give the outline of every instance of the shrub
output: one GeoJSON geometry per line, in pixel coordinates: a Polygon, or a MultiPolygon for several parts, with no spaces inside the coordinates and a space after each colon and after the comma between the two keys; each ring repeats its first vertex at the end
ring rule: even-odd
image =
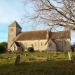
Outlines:
{"type": "Polygon", "coordinates": [[[0,46],[0,53],[4,53],[6,49],[4,48],[6,47],[0,46]]]}
{"type": "Polygon", "coordinates": [[[7,43],[5,42],[1,42],[0,45],[0,53],[3,53],[7,51],[7,43]]]}
{"type": "Polygon", "coordinates": [[[28,50],[30,52],[34,52],[34,48],[33,47],[29,47],[28,50]]]}

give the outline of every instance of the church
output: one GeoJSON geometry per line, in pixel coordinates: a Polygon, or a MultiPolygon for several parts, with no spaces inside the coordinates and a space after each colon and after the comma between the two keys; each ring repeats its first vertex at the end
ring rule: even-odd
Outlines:
{"type": "Polygon", "coordinates": [[[8,50],[13,52],[17,50],[17,48],[14,43],[12,47],[11,46],[12,44],[14,40],[15,40],[20,43],[21,43],[25,51],[28,51],[26,50],[30,47],[33,47],[35,51],[66,51],[71,50],[71,44],[70,46],[71,42],[71,38],[70,31],[66,31],[54,32],[50,32],[47,30],[38,30],[32,31],[22,32],[22,29],[20,25],[15,21],[10,25],[9,24],[8,31],[8,50]]]}

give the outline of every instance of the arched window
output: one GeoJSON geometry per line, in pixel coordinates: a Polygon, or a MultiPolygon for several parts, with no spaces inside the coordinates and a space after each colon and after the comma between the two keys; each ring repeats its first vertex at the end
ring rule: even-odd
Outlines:
{"type": "Polygon", "coordinates": [[[35,46],[37,46],[36,42],[35,41],[35,46]]]}
{"type": "Polygon", "coordinates": [[[43,46],[43,42],[41,42],[41,46],[43,46]]]}

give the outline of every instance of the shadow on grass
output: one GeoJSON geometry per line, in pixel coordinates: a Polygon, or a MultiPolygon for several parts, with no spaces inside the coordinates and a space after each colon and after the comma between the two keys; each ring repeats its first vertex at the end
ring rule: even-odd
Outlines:
{"type": "Polygon", "coordinates": [[[0,75],[75,75],[75,63],[71,63],[70,61],[48,61],[46,62],[24,62],[18,65],[10,64],[6,64],[0,65],[0,75]]]}

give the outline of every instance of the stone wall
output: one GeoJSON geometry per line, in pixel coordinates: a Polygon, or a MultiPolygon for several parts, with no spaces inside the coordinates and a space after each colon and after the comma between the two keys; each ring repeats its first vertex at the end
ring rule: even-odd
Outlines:
{"type": "Polygon", "coordinates": [[[50,51],[56,51],[57,50],[56,45],[51,39],[48,41],[48,45],[47,50],[50,51]]]}
{"type": "Polygon", "coordinates": [[[55,41],[57,50],[60,51],[66,51],[71,50],[70,39],[56,39],[55,41]]]}
{"type": "Polygon", "coordinates": [[[48,41],[46,40],[27,40],[23,41],[18,41],[21,42],[24,46],[27,51],[28,46],[29,47],[32,47],[32,45],[35,51],[43,51],[47,50],[47,43],[46,45],[44,44],[48,41]]]}

